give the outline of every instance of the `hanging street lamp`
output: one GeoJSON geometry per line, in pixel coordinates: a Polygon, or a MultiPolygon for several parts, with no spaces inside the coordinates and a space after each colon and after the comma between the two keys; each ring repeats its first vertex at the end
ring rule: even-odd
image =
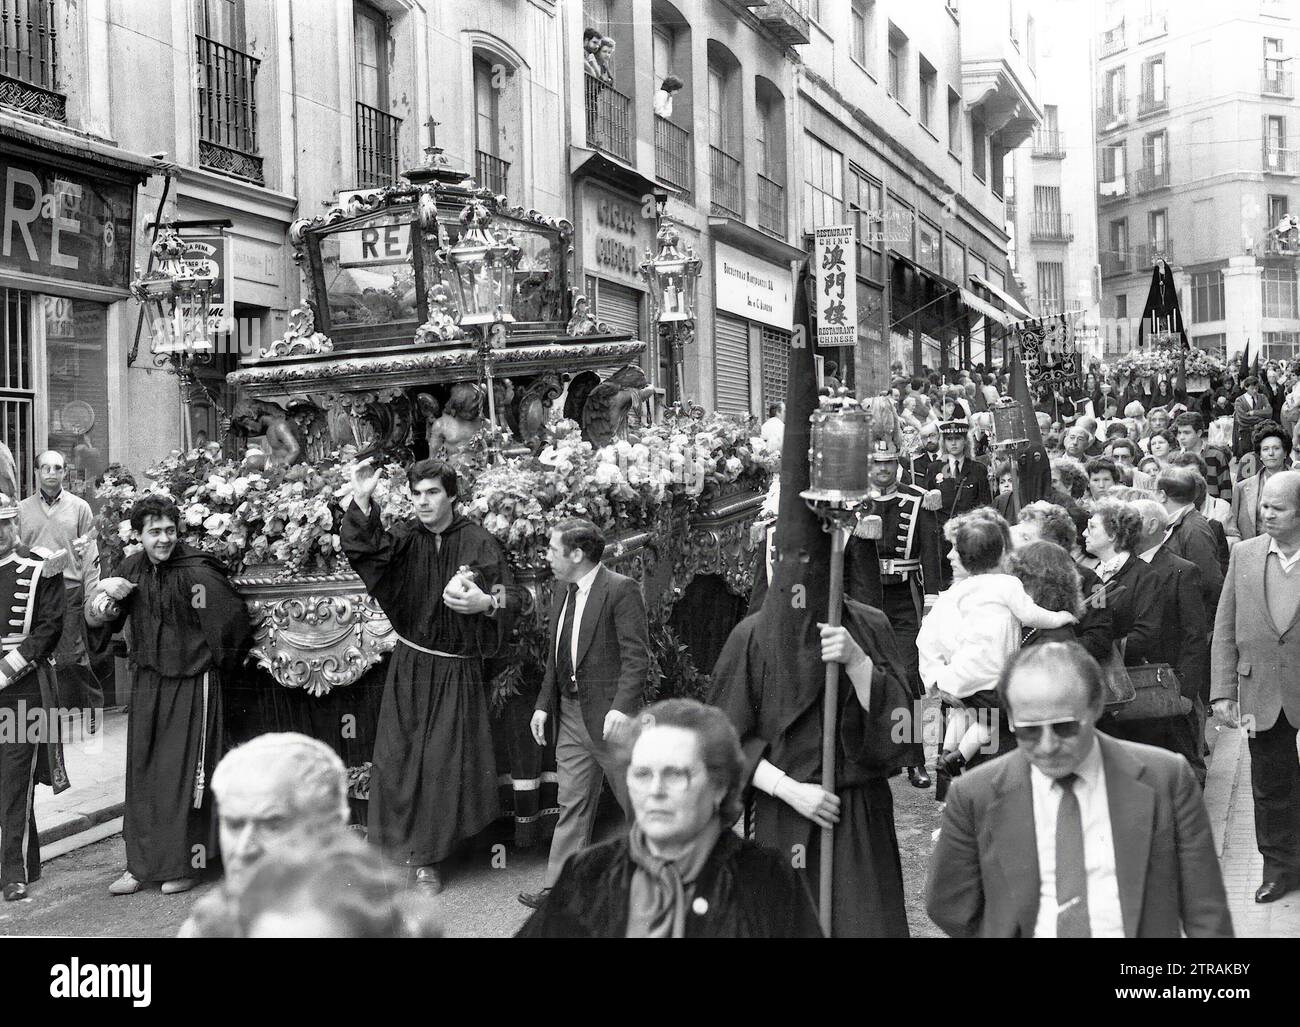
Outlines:
{"type": "Polygon", "coordinates": [[[696,311],[696,292],[703,264],[691,246],[682,252],[678,228],[661,213],[657,236],[658,254],[653,256],[648,250],[639,270],[648,287],[652,315],[657,337],[668,342],[676,377],[676,395],[679,406],[683,409],[690,407],[685,401],[685,347],[693,340],[696,311]]]}

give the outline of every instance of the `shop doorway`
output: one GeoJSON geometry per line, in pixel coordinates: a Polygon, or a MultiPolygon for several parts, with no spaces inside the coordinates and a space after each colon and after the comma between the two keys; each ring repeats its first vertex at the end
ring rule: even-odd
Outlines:
{"type": "Polygon", "coordinates": [[[34,487],[34,406],[35,396],[32,360],[32,293],[4,288],[0,293],[2,324],[0,328],[0,440],[10,449],[15,461],[14,500],[20,499],[34,487]]]}

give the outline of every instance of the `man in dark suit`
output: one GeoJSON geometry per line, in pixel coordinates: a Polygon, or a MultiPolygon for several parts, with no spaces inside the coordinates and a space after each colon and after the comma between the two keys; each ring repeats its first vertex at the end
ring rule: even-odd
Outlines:
{"type": "Polygon", "coordinates": [[[1186,757],[1200,784],[1204,784],[1207,769],[1204,758],[1204,692],[1208,697],[1208,629],[1199,571],[1196,565],[1171,553],[1164,541],[1169,520],[1164,508],[1153,500],[1140,500],[1132,504],[1142,518],[1142,532],[1133,554],[1146,565],[1161,602],[1159,650],[1148,655],[1149,661],[1169,664],[1178,674],[1181,694],[1192,706],[1185,715],[1132,721],[1106,717],[1101,729],[1112,737],[1158,746],[1186,757]]]}
{"type": "Polygon", "coordinates": [[[1157,499],[1162,502],[1170,520],[1165,546],[1171,553],[1195,564],[1200,571],[1202,592],[1206,611],[1216,610],[1223,583],[1223,573],[1219,563],[1218,545],[1212,528],[1197,508],[1197,500],[1204,480],[1195,468],[1171,466],[1162,470],[1157,479],[1157,499]]]}
{"type": "Polygon", "coordinates": [[[1264,860],[1263,881],[1255,895],[1256,903],[1273,902],[1300,886],[1300,767],[1295,756],[1300,713],[1300,629],[1300,473],[1290,471],[1273,474],[1265,484],[1260,509],[1260,522],[1265,534],[1240,542],[1233,548],[1222,600],[1217,612],[1212,649],[1212,704],[1216,718],[1233,727],[1243,720],[1248,730],[1257,843],[1264,860]]]}
{"type": "Polygon", "coordinates": [[[998,688],[1018,749],[956,779],[949,793],[927,883],[927,909],[931,919],[949,935],[959,937],[1180,937],[1231,937],[1233,932],[1211,829],[1199,788],[1186,762],[1162,749],[1105,737],[1095,730],[1104,703],[1101,667],[1073,643],[1050,643],[1021,651],[1004,672],[998,688]]]}
{"type": "MultiPolygon", "coordinates": [[[[927,492],[923,507],[936,513],[940,532],[949,519],[981,506],[992,506],[993,498],[987,468],[970,455],[969,423],[963,419],[941,422],[940,427],[945,452],[943,456],[929,467],[921,485],[927,492]]],[[[944,559],[941,569],[943,575],[942,588],[950,586],[952,571],[946,555],[952,546],[945,538],[943,552],[944,559]]]]}
{"type": "Polygon", "coordinates": [[[558,712],[556,752],[560,813],[552,840],[544,886],[540,893],[520,893],[519,900],[536,909],[557,879],[568,857],[589,845],[603,778],[608,781],[625,815],[630,815],[625,761],[615,750],[642,704],[649,666],[648,630],[644,602],[637,582],[601,566],[605,537],[591,521],[575,518],[561,522],[552,530],[548,555],[558,585],[550,614],[545,673],[530,727],[537,745],[545,745],[548,721],[558,712]]]}
{"type": "Polygon", "coordinates": [[[931,421],[922,425],[919,434],[919,447],[911,456],[902,478],[902,484],[921,486],[930,467],[940,461],[941,438],[938,423],[931,421]]]}

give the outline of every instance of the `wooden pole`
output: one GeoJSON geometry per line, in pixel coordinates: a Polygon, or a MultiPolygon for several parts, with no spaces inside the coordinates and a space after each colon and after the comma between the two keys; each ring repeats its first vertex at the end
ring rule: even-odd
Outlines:
{"type": "MultiPolygon", "coordinates": [[[[840,666],[839,662],[828,662],[825,667],[822,745],[822,768],[821,785],[824,791],[834,794],[836,781],[836,756],[838,729],[839,684],[840,666]]],[[[846,539],[846,530],[837,522],[832,520],[832,538],[827,625],[838,628],[842,624],[843,578],[846,539]]],[[[819,856],[819,918],[823,932],[827,937],[831,937],[833,890],[832,886],[834,826],[822,828],[819,856]]]]}

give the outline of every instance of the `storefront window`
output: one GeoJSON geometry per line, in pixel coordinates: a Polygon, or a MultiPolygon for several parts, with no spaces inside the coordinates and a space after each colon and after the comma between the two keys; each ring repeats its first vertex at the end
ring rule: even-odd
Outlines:
{"type": "Polygon", "coordinates": [[[44,307],[46,366],[46,385],[48,401],[48,447],[63,454],[68,468],[66,487],[76,495],[92,491],[94,479],[106,468],[110,459],[109,442],[107,370],[107,305],[46,295],[42,300],[44,307]]]}

